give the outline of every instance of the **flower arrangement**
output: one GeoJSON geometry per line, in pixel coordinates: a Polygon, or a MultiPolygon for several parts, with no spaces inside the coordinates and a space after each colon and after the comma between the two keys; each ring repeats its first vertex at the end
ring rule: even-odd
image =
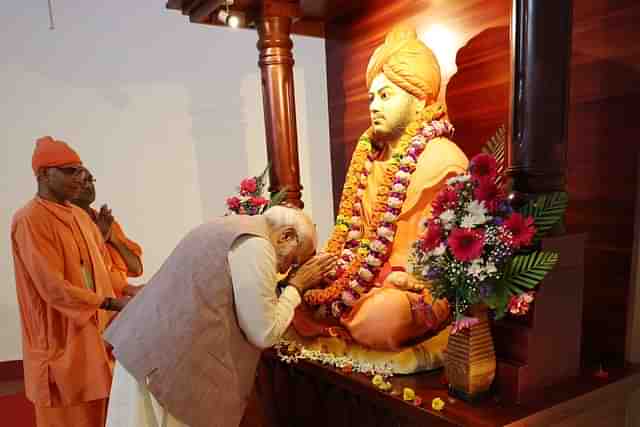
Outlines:
{"type": "Polygon", "coordinates": [[[539,240],[563,215],[567,205],[567,194],[562,192],[547,194],[530,201],[518,209],[512,207],[504,185],[504,131],[500,130],[483,152],[473,158],[466,173],[448,179],[434,201],[430,218],[424,222],[425,230],[413,245],[409,262],[411,272],[417,279],[426,283],[434,298],[446,298],[453,307],[455,316],[452,333],[473,326],[478,319],[464,316],[465,311],[474,304],[483,303],[495,312],[495,317],[500,318],[507,312],[513,315],[525,315],[534,299],[534,289],[557,262],[558,254],[537,249],[539,240]]]}
{"type": "Polygon", "coordinates": [[[286,188],[281,190],[273,195],[270,200],[263,197],[263,192],[266,186],[265,180],[270,167],[268,164],[267,166],[259,176],[254,176],[243,179],[240,184],[238,194],[230,197],[226,198],[227,215],[234,214],[256,215],[264,213],[270,207],[281,204],[284,200],[286,195],[286,188]]]}

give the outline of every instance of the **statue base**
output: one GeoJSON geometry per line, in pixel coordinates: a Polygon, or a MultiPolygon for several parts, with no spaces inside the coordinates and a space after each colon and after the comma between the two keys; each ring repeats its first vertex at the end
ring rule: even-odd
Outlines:
{"type": "Polygon", "coordinates": [[[285,335],[285,341],[294,342],[298,346],[302,347],[300,354],[301,358],[316,360],[339,368],[349,363],[354,371],[372,374],[378,373],[383,374],[410,374],[437,369],[443,367],[444,353],[448,340],[450,327],[446,327],[436,335],[412,346],[396,351],[379,351],[370,349],[353,342],[349,343],[337,337],[327,337],[305,338],[296,333],[295,328],[290,328],[285,335]]]}

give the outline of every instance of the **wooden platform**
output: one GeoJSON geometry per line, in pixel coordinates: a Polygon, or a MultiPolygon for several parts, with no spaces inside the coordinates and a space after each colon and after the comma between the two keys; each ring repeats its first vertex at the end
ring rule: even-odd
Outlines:
{"type": "Polygon", "coordinates": [[[442,371],[391,378],[396,395],[381,392],[372,385],[369,377],[359,374],[349,374],[312,362],[303,361],[292,365],[283,364],[271,350],[264,353],[260,364],[256,386],[257,401],[264,412],[264,426],[274,427],[295,426],[314,426],[351,427],[356,426],[387,427],[441,426],[498,427],[534,426],[629,427],[637,424],[625,424],[626,416],[633,417],[633,411],[627,413],[632,401],[640,399],[640,365],[608,372],[608,378],[597,377],[593,372],[583,372],[579,378],[545,389],[537,399],[523,406],[500,402],[496,396],[474,406],[448,396],[447,387],[442,382],[442,371]],[[401,394],[403,387],[411,387],[424,401],[420,407],[403,401],[401,394]],[[431,400],[437,396],[447,403],[442,412],[431,409],[431,400]]]}

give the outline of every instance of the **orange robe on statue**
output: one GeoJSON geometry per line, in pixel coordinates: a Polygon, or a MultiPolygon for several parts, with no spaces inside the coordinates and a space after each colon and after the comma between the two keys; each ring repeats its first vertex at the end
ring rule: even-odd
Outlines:
{"type": "Polygon", "coordinates": [[[104,425],[106,410],[106,400],[109,394],[112,377],[112,363],[101,335],[113,314],[99,309],[105,298],[114,296],[104,242],[97,227],[84,211],[68,203],[62,205],[36,197],[14,215],[11,232],[17,292],[22,322],[23,351],[26,395],[35,404],[38,427],[100,427],[104,425]]]}
{"type": "MultiPolygon", "coordinates": [[[[409,340],[429,332],[436,332],[449,316],[449,305],[443,300],[433,300],[427,290],[424,293],[425,303],[431,305],[433,318],[428,321],[418,312],[411,309],[411,305],[424,296],[420,294],[396,289],[389,283],[382,288],[375,288],[358,300],[347,315],[341,321],[355,340],[368,347],[380,350],[397,350],[409,340]]],[[[383,283],[386,275],[396,266],[406,271],[409,251],[412,244],[418,237],[421,231],[420,221],[431,215],[431,204],[448,177],[464,172],[468,165],[467,157],[454,143],[445,138],[437,138],[429,142],[418,160],[417,167],[411,178],[406,198],[397,221],[397,229],[389,260],[380,273],[376,282],[383,283]]],[[[384,179],[385,161],[374,161],[362,202],[364,214],[363,219],[367,227],[371,222],[377,191],[384,179]]]]}

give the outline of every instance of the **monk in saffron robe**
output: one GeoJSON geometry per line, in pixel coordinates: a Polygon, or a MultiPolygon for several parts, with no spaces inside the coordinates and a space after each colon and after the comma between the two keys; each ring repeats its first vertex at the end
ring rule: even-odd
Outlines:
{"type": "Polygon", "coordinates": [[[128,298],[115,298],[108,267],[105,263],[104,242],[99,230],[85,212],[68,202],[79,194],[87,174],[77,153],[66,144],[47,136],[37,140],[31,164],[38,181],[38,194],[13,215],[11,233],[17,293],[21,316],[25,387],[27,398],[35,404],[37,427],[104,427],[106,404],[112,378],[112,362],[107,353],[101,334],[115,311],[119,311],[126,305],[128,298]]]}
{"type": "Polygon", "coordinates": [[[129,277],[140,277],[144,271],[141,259],[142,251],[141,246],[126,236],[122,227],[114,218],[110,210],[106,205],[102,205],[99,211],[91,207],[96,198],[94,178],[90,171],[87,171],[87,176],[82,191],[78,197],[72,200],[72,203],[81,208],[89,215],[99,228],[104,238],[110,265],[110,271],[113,280],[114,290],[117,296],[127,295],[132,297],[143,287],[130,285],[127,281],[129,277]]]}

